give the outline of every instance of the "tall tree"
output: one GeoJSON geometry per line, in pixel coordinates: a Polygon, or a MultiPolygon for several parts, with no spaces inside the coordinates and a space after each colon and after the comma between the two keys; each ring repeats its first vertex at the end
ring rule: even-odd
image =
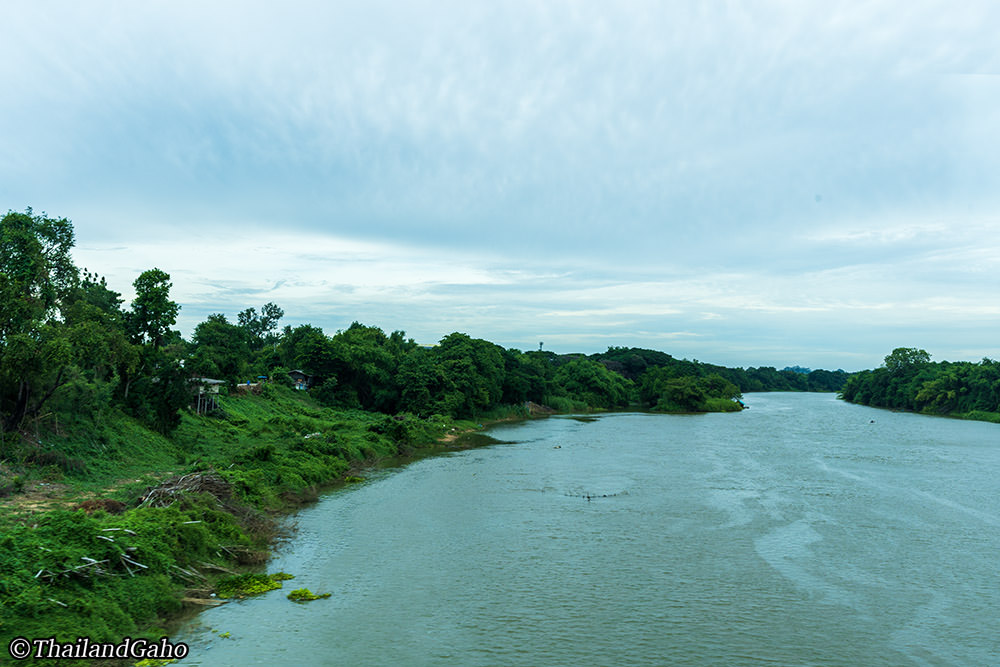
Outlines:
{"type": "Polygon", "coordinates": [[[501,347],[489,341],[472,338],[466,334],[455,332],[444,337],[432,352],[449,386],[454,388],[450,395],[445,395],[449,402],[448,411],[459,416],[476,416],[482,412],[498,405],[502,397],[505,367],[501,347]],[[460,396],[460,401],[452,405],[451,400],[460,396]]]}
{"type": "Polygon", "coordinates": [[[913,348],[901,348],[896,348],[888,355],[884,359],[885,368],[895,375],[903,374],[914,370],[930,362],[930,354],[923,349],[913,348]]]}
{"type": "Polygon", "coordinates": [[[67,335],[72,343],[74,362],[89,379],[100,382],[112,380],[117,375],[118,380],[128,380],[138,364],[139,347],[131,343],[125,330],[125,315],[122,310],[120,294],[109,289],[104,279],[84,271],[83,278],[62,310],[67,335]]]}
{"type": "Polygon", "coordinates": [[[72,225],[68,218],[52,219],[45,214],[33,216],[30,208],[24,213],[8,212],[0,222],[0,297],[4,307],[0,314],[0,340],[13,333],[26,331],[53,316],[59,304],[77,282],[78,272],[71,259],[70,252],[74,244],[72,225]]]}
{"type": "Polygon", "coordinates": [[[175,323],[180,306],[169,298],[169,291],[172,286],[169,275],[156,267],[142,273],[133,283],[137,295],[132,302],[132,310],[129,316],[132,334],[136,342],[151,345],[155,348],[160,348],[171,328],[175,323]]]}
{"type": "Polygon", "coordinates": [[[273,342],[276,337],[274,333],[277,328],[277,324],[284,315],[284,310],[272,302],[268,302],[262,306],[260,314],[253,308],[248,308],[238,314],[237,319],[238,325],[243,331],[251,350],[258,351],[268,344],[273,342]]]}
{"type": "Polygon", "coordinates": [[[23,213],[8,212],[0,221],[0,413],[3,431],[16,430],[26,414],[37,412],[54,391],[66,381],[65,369],[70,360],[70,345],[60,325],[61,308],[78,280],[78,272],[69,254],[74,242],[72,224],[65,218],[55,219],[43,214],[35,216],[30,208],[23,213]]]}
{"type": "Polygon", "coordinates": [[[245,375],[249,353],[246,341],[241,335],[241,328],[228,322],[223,314],[213,314],[195,328],[193,340],[194,351],[188,363],[189,370],[202,376],[225,379],[231,384],[235,384],[245,375]]]}

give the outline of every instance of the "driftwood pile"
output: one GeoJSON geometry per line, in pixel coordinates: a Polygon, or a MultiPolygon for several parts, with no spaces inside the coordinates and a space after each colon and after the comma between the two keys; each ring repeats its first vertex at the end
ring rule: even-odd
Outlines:
{"type": "MultiPolygon", "coordinates": [[[[271,518],[253,509],[234,500],[230,483],[214,472],[202,472],[172,477],[159,485],[147,489],[140,500],[139,507],[168,507],[178,500],[183,494],[206,493],[212,496],[220,508],[235,516],[249,534],[263,540],[270,539],[275,534],[276,524],[271,518]]],[[[252,550],[242,546],[235,546],[231,548],[221,547],[241,564],[257,564],[265,561],[269,556],[268,552],[252,550]]]]}
{"type": "Polygon", "coordinates": [[[139,507],[170,507],[183,493],[207,493],[214,497],[220,505],[225,506],[232,497],[231,484],[215,473],[191,473],[186,475],[173,477],[155,487],[151,487],[143,494],[139,507]]]}
{"type": "MultiPolygon", "coordinates": [[[[230,483],[214,472],[202,472],[172,477],[157,486],[148,488],[141,497],[139,507],[168,507],[179,500],[183,494],[207,493],[213,497],[220,508],[234,515],[249,533],[266,539],[274,534],[275,522],[267,516],[235,501],[230,483]]],[[[51,583],[62,578],[132,577],[150,569],[138,560],[137,547],[128,545],[126,535],[137,536],[134,530],[114,527],[101,529],[93,539],[118,544],[121,549],[117,555],[101,559],[81,556],[81,564],[56,568],[40,567],[34,578],[51,583]]],[[[207,597],[211,589],[206,589],[207,577],[198,570],[215,570],[235,575],[224,567],[206,562],[198,562],[196,567],[189,564],[186,568],[176,564],[169,565],[170,574],[183,580],[191,586],[182,601],[202,605],[220,604],[217,600],[207,597]]],[[[241,564],[256,564],[268,559],[268,551],[257,551],[242,545],[219,546],[218,556],[224,550],[230,558],[241,564]]],[[[86,501],[80,508],[89,511],[100,509],[119,509],[108,505],[109,501],[86,501]]],[[[53,598],[47,598],[51,603],[66,607],[65,603],[53,598]]],[[[184,524],[198,524],[200,520],[180,522],[184,524]]],[[[39,546],[41,550],[52,553],[50,549],[39,546]]]]}

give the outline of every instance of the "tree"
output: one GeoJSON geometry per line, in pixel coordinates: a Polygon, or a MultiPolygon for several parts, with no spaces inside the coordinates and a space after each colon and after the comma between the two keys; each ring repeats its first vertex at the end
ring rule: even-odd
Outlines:
{"type": "Polygon", "coordinates": [[[930,362],[930,355],[924,349],[910,348],[904,348],[900,347],[893,350],[890,354],[885,357],[884,362],[885,368],[895,375],[899,375],[915,369],[930,362]]]}
{"type": "Polygon", "coordinates": [[[338,403],[389,413],[397,411],[399,404],[399,389],[395,378],[400,362],[406,351],[415,347],[414,341],[405,339],[405,332],[396,331],[387,336],[380,328],[353,322],[351,326],[331,337],[332,352],[336,362],[336,372],[338,380],[338,403]]]}
{"type": "Polygon", "coordinates": [[[284,329],[279,350],[279,355],[282,365],[289,369],[300,369],[310,375],[316,376],[315,381],[320,382],[335,374],[334,361],[331,350],[330,340],[326,337],[321,328],[306,324],[293,328],[287,325],[284,329]]]}
{"type": "Polygon", "coordinates": [[[631,381],[608,369],[603,364],[581,357],[561,366],[555,371],[555,382],[570,396],[585,403],[590,407],[604,408],[623,407],[628,405],[629,391],[632,386],[631,381]]]}
{"type": "Polygon", "coordinates": [[[75,242],[70,220],[49,218],[46,214],[34,215],[30,208],[24,213],[8,212],[0,221],[0,413],[3,431],[16,430],[26,414],[37,414],[41,407],[66,380],[66,367],[71,359],[71,348],[60,321],[61,309],[78,280],[78,272],[69,254],[75,242]]]}
{"type": "Polygon", "coordinates": [[[49,218],[46,214],[34,216],[30,208],[24,213],[8,212],[0,222],[0,301],[3,305],[0,315],[0,341],[15,333],[26,333],[52,317],[63,299],[78,281],[78,273],[69,254],[75,242],[70,220],[49,218]]]}
{"type": "Polygon", "coordinates": [[[89,381],[104,382],[123,381],[127,383],[139,365],[139,347],[131,343],[125,331],[125,315],[121,308],[120,294],[109,289],[104,279],[85,271],[83,278],[62,310],[66,333],[73,347],[73,363],[79,367],[89,381]]]}
{"type": "Polygon", "coordinates": [[[448,386],[453,388],[447,397],[447,403],[451,408],[450,412],[457,416],[474,417],[482,412],[499,404],[503,394],[504,372],[504,362],[501,348],[492,342],[472,338],[466,334],[457,332],[447,335],[432,351],[432,356],[438,364],[448,386]],[[455,401],[461,395],[460,402],[455,401]]]}
{"type": "Polygon", "coordinates": [[[188,373],[180,363],[175,352],[168,347],[160,348],[144,346],[141,352],[143,373],[134,380],[131,391],[124,399],[125,405],[134,416],[165,435],[174,430],[180,423],[180,411],[191,399],[191,386],[188,380],[188,373]]]}
{"type": "Polygon", "coordinates": [[[688,412],[733,411],[740,409],[737,400],[743,396],[737,386],[719,374],[713,373],[704,377],[686,376],[675,377],[665,368],[653,368],[643,374],[640,379],[640,398],[656,411],[665,412],[688,412]]]}
{"type": "Polygon", "coordinates": [[[284,315],[284,311],[274,303],[268,302],[262,306],[259,316],[254,308],[248,308],[238,314],[237,319],[238,325],[243,331],[251,350],[257,351],[276,338],[274,334],[278,322],[284,315]]]}
{"type": "Polygon", "coordinates": [[[137,295],[132,302],[132,310],[129,316],[131,333],[137,343],[150,344],[155,348],[159,348],[175,322],[180,306],[169,298],[169,291],[172,286],[169,275],[158,268],[153,268],[142,273],[133,283],[137,295]]]}
{"type": "Polygon", "coordinates": [[[191,371],[205,377],[225,379],[232,385],[241,380],[247,368],[248,347],[241,334],[241,328],[228,322],[223,314],[213,314],[195,328],[193,339],[194,351],[188,364],[191,371]]]}
{"type": "Polygon", "coordinates": [[[505,367],[502,402],[510,405],[523,403],[527,401],[542,403],[548,390],[548,384],[547,379],[551,378],[552,372],[546,361],[538,358],[536,353],[525,354],[515,349],[502,350],[505,367]]]}
{"type": "Polygon", "coordinates": [[[442,409],[441,398],[451,389],[441,368],[433,357],[431,351],[416,346],[402,357],[395,377],[400,397],[400,409],[425,417],[429,416],[435,412],[450,414],[449,409],[442,409]]]}
{"type": "Polygon", "coordinates": [[[822,392],[833,392],[840,391],[844,386],[850,374],[842,370],[830,371],[819,369],[810,372],[807,376],[809,391],[822,392]]]}

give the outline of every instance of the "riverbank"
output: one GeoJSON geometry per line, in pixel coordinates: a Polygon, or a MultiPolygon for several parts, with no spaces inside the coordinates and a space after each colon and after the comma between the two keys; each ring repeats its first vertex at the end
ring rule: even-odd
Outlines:
{"type": "MultiPolygon", "coordinates": [[[[557,410],[534,403],[495,409],[472,421],[434,415],[428,418],[321,407],[305,393],[278,386],[265,386],[260,393],[220,397],[220,410],[202,415],[186,412],[170,439],[144,429],[123,414],[94,424],[83,419],[61,430],[28,437],[18,445],[32,457],[53,462],[34,471],[34,476],[7,483],[8,494],[0,500],[0,639],[5,647],[13,637],[53,637],[65,643],[87,636],[92,642],[115,642],[126,636],[158,640],[181,618],[215,602],[218,585],[241,573],[260,570],[267,562],[279,531],[277,518],[319,498],[321,494],[357,479],[375,465],[398,465],[446,451],[496,443],[495,439],[476,435],[487,426],[556,414],[557,410]]],[[[593,412],[587,405],[572,403],[572,412],[593,412]]],[[[4,651],[0,664],[10,664],[4,651]]]]}
{"type": "MultiPolygon", "coordinates": [[[[125,419],[104,424],[102,428],[50,434],[22,446],[70,452],[75,463],[64,469],[56,465],[19,482],[0,502],[0,632],[4,648],[13,637],[54,637],[63,643],[84,636],[94,641],[119,641],[126,636],[159,639],[172,618],[209,599],[219,581],[267,562],[276,532],[275,518],[317,498],[321,494],[378,462],[469,445],[460,436],[483,429],[485,422],[456,420],[438,415],[427,419],[319,407],[302,393],[271,386],[261,395],[222,398],[222,410],[216,415],[186,415],[171,439],[139,432],[125,419]]],[[[492,416],[497,419],[524,418],[515,411],[492,416]]],[[[11,664],[5,648],[0,655],[0,664],[11,664]]]]}
{"type": "Polygon", "coordinates": [[[842,396],[839,397],[846,402],[891,412],[906,413],[925,416],[968,421],[976,421],[1000,424],[1000,412],[980,410],[974,410],[966,412],[944,412],[928,409],[915,409],[907,407],[896,407],[872,404],[854,400],[848,400],[842,396]]]}
{"type": "Polygon", "coordinates": [[[931,362],[929,354],[923,350],[912,348],[897,348],[885,358],[885,363],[882,367],[857,373],[848,379],[840,393],[842,398],[848,402],[880,408],[914,411],[921,414],[1000,423],[1000,362],[985,357],[979,362],[931,362]]]}
{"type": "Polygon", "coordinates": [[[296,579],[252,602],[213,609],[183,630],[193,652],[183,665],[216,667],[268,664],[432,665],[661,664],[666,660],[691,665],[825,664],[836,665],[993,664],[992,615],[998,593],[991,585],[1000,535],[983,527],[998,511],[991,493],[1000,458],[992,425],[881,412],[836,401],[833,394],[747,394],[751,410],[733,415],[687,416],[612,413],[592,418],[553,418],[487,430],[485,435],[518,443],[429,458],[313,504],[296,516],[296,538],[284,545],[268,567],[296,574],[296,579]],[[286,600],[287,592],[304,586],[333,596],[304,607],[286,600]]]}

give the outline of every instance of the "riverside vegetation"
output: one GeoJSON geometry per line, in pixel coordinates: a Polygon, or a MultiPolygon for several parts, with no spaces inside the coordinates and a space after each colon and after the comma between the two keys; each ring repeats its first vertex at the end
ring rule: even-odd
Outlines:
{"type": "Polygon", "coordinates": [[[924,350],[916,348],[897,348],[885,358],[883,366],[877,369],[863,371],[849,378],[842,390],[842,398],[851,402],[878,407],[1000,423],[1000,362],[987,358],[978,363],[966,362],[946,362],[932,363],[930,355],[924,350]]]}
{"type": "Polygon", "coordinates": [[[314,499],[324,487],[382,459],[413,454],[491,419],[529,416],[538,405],[565,412],[635,408],[666,412],[739,411],[742,391],[837,391],[848,377],[845,372],[730,368],[675,358],[660,351],[614,347],[595,355],[512,350],[456,331],[431,347],[357,322],[331,336],[311,325],[277,327],[284,314],[275,303],[238,312],[235,322],[215,313],[197,326],[189,342],[173,329],[180,305],[170,299],[170,275],[155,267],[141,273],[134,282],[135,296],[128,308],[102,277],[74,266],[70,253],[75,239],[70,221],[28,211],[7,213],[0,222],[0,635],[4,648],[13,636],[116,641],[127,635],[160,637],[165,619],[181,610],[186,601],[205,601],[239,573],[264,563],[275,531],[274,512],[314,499]],[[288,371],[301,370],[310,391],[295,391],[288,371]],[[202,393],[207,378],[223,381],[219,395],[202,393]]]}

